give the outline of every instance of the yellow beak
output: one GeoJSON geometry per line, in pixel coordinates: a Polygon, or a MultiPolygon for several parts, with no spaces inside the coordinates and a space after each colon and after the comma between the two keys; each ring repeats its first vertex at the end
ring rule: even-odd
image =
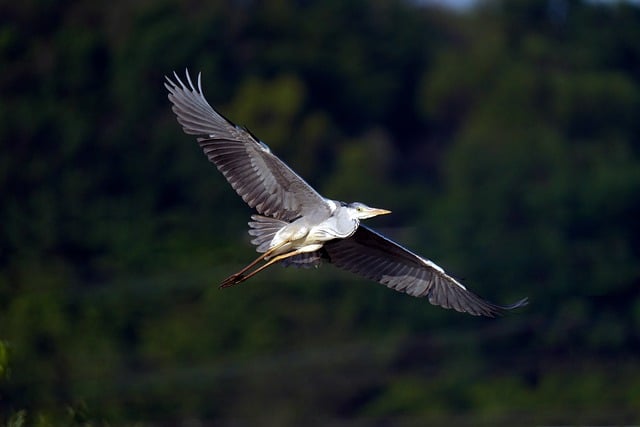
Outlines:
{"type": "Polygon", "coordinates": [[[384,209],[375,208],[371,208],[370,212],[372,216],[376,216],[381,215],[390,214],[392,211],[384,209]]]}

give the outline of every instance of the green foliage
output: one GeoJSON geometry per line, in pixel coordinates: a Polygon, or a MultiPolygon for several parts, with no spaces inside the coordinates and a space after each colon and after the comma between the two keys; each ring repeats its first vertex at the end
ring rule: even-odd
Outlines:
{"type": "Polygon", "coordinates": [[[8,358],[9,360],[8,353],[9,353],[7,347],[6,343],[4,341],[0,341],[0,378],[5,378],[8,374],[8,358]]]}
{"type": "Polygon", "coordinates": [[[0,28],[0,219],[0,422],[8,426],[194,424],[284,425],[379,422],[399,425],[638,424],[639,387],[640,269],[640,120],[640,8],[626,4],[604,6],[589,2],[492,1],[460,14],[403,1],[249,2],[161,2],[16,2],[0,6],[5,23],[0,28]],[[500,320],[488,321],[445,311],[324,265],[315,271],[275,268],[236,289],[219,292],[217,282],[254,256],[243,228],[251,213],[174,121],[162,84],[165,74],[200,71],[208,100],[233,121],[248,128],[326,196],[390,208],[395,214],[372,224],[443,266],[479,294],[502,303],[528,295],[532,305],[500,320]]]}
{"type": "Polygon", "coordinates": [[[24,427],[25,423],[26,414],[25,411],[19,411],[15,413],[8,419],[7,426],[8,427],[24,427]]]}

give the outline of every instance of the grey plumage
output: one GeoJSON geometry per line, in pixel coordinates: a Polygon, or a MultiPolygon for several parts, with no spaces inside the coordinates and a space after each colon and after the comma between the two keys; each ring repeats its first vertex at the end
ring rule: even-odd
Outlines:
{"type": "Polygon", "coordinates": [[[327,262],[385,285],[390,288],[417,297],[426,297],[432,304],[475,315],[494,316],[507,310],[526,305],[526,298],[509,306],[499,306],[478,297],[432,262],[419,256],[361,224],[360,220],[387,213],[387,210],[372,208],[357,202],[348,204],[324,198],[283,162],[271,152],[268,146],[247,131],[235,125],[213,109],[204,98],[199,74],[196,88],[187,72],[186,84],[174,73],[175,82],[168,78],[164,86],[168,89],[173,111],[186,134],[197,135],[197,140],[210,161],[216,166],[243,200],[261,215],[252,215],[249,233],[260,256],[246,267],[222,282],[222,288],[238,284],[274,263],[301,267],[314,266],[327,262]],[[250,270],[263,261],[267,261],[261,267],[250,270]]]}
{"type": "Polygon", "coordinates": [[[525,305],[527,301],[524,299],[508,306],[500,306],[484,300],[471,292],[433,263],[415,254],[367,227],[362,225],[349,239],[334,240],[326,243],[323,248],[329,261],[339,267],[385,285],[390,288],[415,297],[427,297],[430,303],[445,308],[452,308],[460,312],[466,312],[473,315],[482,315],[492,317],[504,311],[525,305]]]}
{"type": "Polygon", "coordinates": [[[290,221],[300,216],[315,214],[320,210],[328,214],[329,208],[322,197],[308,184],[270,151],[269,147],[246,130],[235,125],[215,111],[204,98],[201,86],[201,75],[198,75],[198,85],[196,89],[187,73],[187,87],[174,72],[177,84],[169,79],[165,85],[169,92],[169,98],[173,105],[172,109],[186,134],[198,135],[198,142],[209,159],[216,166],[246,203],[261,214],[283,220],[290,221]]]}

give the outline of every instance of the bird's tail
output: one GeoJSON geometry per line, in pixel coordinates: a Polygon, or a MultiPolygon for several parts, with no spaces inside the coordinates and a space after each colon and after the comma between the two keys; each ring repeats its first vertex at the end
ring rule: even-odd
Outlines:
{"type": "Polygon", "coordinates": [[[263,253],[269,249],[274,236],[283,227],[288,224],[286,221],[255,214],[251,216],[252,222],[251,220],[248,224],[250,228],[248,232],[250,236],[254,237],[251,241],[252,244],[256,246],[256,252],[263,253]]]}

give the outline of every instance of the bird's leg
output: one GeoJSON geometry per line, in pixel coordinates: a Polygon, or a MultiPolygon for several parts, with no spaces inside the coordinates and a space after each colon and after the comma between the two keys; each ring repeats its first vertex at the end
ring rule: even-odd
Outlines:
{"type": "MultiPolygon", "coordinates": [[[[244,268],[241,272],[234,274],[224,281],[221,287],[228,287],[233,285],[238,284],[252,277],[261,271],[278,262],[290,257],[303,253],[304,252],[300,249],[276,256],[268,261],[266,263],[245,275],[242,273],[248,270],[249,266],[244,268]],[[225,285],[225,283],[229,281],[229,279],[233,279],[231,282],[225,285]]],[[[257,263],[257,259],[253,264],[257,263]]]]}
{"type": "Polygon", "coordinates": [[[246,280],[244,273],[252,268],[261,261],[267,258],[272,255],[275,251],[279,249],[288,242],[283,242],[283,243],[274,247],[259,255],[256,259],[246,266],[239,271],[225,279],[219,287],[224,288],[232,286],[246,280]]]}
{"type": "MultiPolygon", "coordinates": [[[[299,249],[283,254],[274,257],[261,266],[252,271],[245,275],[241,274],[247,271],[251,267],[249,266],[245,267],[241,272],[235,274],[226,279],[220,286],[222,288],[228,287],[233,285],[238,284],[252,277],[256,274],[274,264],[284,259],[303,253],[303,251],[299,249]]],[[[255,260],[252,264],[254,265],[260,260],[255,260]]]]}

